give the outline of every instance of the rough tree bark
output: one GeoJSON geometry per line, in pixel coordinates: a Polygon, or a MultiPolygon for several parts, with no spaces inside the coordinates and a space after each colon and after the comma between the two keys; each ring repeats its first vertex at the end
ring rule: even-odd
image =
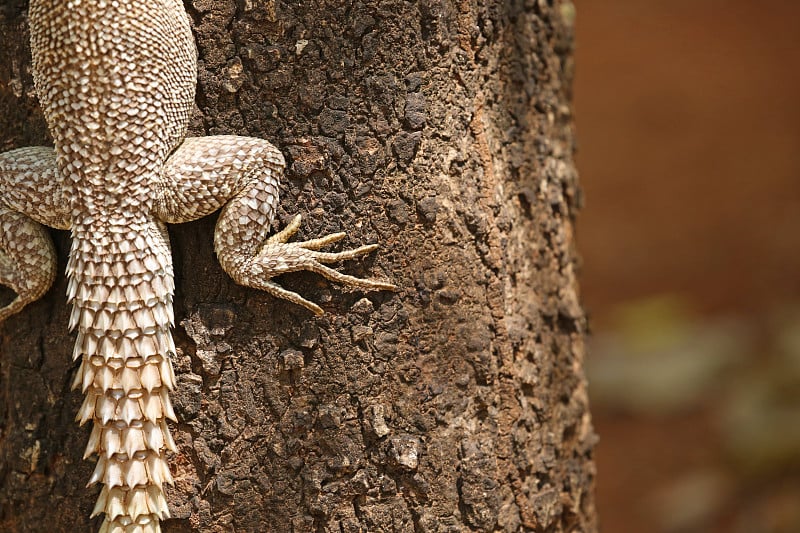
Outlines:
{"type": "MultiPolygon", "coordinates": [[[[305,214],[300,239],[346,229],[345,247],[380,241],[381,250],[365,260],[341,266],[349,274],[390,278],[402,288],[399,293],[349,294],[311,274],[286,275],[281,282],[324,306],[328,314],[318,319],[303,309],[232,283],[212,256],[213,217],[171,229],[178,287],[176,297],[179,387],[175,394],[179,453],[171,459],[177,483],[169,492],[174,519],[165,523],[166,532],[320,532],[595,531],[593,436],[583,370],[585,320],[577,296],[572,223],[581,198],[573,161],[574,137],[570,103],[574,9],[568,1],[354,1],[186,0],[199,44],[200,72],[193,134],[244,134],[272,140],[289,161],[279,215],[284,225],[297,212],[305,214]]],[[[99,521],[88,519],[98,488],[84,489],[94,465],[81,459],[89,431],[73,423],[81,395],[70,391],[72,336],[68,334],[63,275],[47,295],[2,326],[0,373],[0,530],[11,532],[95,531],[99,521]]],[[[33,92],[24,1],[11,1],[0,8],[0,150],[50,142],[33,92]]],[[[69,247],[67,233],[54,231],[62,273],[69,247]]]]}

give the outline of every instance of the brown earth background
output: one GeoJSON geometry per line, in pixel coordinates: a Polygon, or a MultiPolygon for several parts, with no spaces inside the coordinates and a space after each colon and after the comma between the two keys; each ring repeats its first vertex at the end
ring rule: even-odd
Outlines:
{"type": "Polygon", "coordinates": [[[602,530],[611,533],[642,532],[800,532],[800,251],[800,3],[791,1],[578,0],[575,104],[580,145],[578,163],[587,203],[578,221],[578,245],[583,257],[582,291],[593,329],[589,374],[596,428],[601,437],[598,453],[598,501],[602,530]]]}

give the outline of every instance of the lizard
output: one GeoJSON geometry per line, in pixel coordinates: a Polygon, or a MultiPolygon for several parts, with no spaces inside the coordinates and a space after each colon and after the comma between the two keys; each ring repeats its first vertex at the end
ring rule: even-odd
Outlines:
{"type": "Polygon", "coordinates": [[[81,361],[72,385],[86,394],[76,420],[94,425],[83,457],[99,456],[89,484],[103,484],[92,515],[104,514],[100,533],[156,533],[169,513],[163,486],[173,481],[166,459],[167,451],[177,452],[166,421],[177,419],[168,394],[177,381],[170,361],[176,350],[172,336],[174,275],[166,224],[192,221],[221,209],[214,233],[214,249],[224,271],[237,283],[298,304],[319,315],[321,307],[273,281],[278,274],[305,269],[348,287],[366,290],[396,290],[390,282],[348,276],[326,265],[372,253],[375,243],[332,254],[319,249],[346,236],[343,232],[315,239],[290,242],[302,222],[299,214],[282,230],[267,237],[276,220],[279,180],[286,164],[280,151],[266,140],[237,136],[186,137],[196,89],[197,53],[188,15],[179,0],[30,0],[29,15],[34,86],[55,147],[25,147],[0,154],[0,283],[16,291],[15,300],[0,310],[2,321],[46,293],[56,277],[56,253],[46,226],[71,231],[71,246],[67,267],[67,300],[72,305],[68,328],[77,332],[73,358],[81,361]]]}

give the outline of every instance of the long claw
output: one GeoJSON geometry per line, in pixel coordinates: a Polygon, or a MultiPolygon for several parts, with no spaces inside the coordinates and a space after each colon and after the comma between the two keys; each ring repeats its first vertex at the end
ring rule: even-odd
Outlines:
{"type": "Polygon", "coordinates": [[[299,229],[301,224],[302,218],[301,214],[297,214],[289,224],[282,230],[266,239],[265,245],[269,244],[284,243],[296,233],[299,229]]]}
{"type": "Polygon", "coordinates": [[[286,289],[272,282],[268,281],[259,285],[259,288],[278,298],[292,302],[306,308],[318,316],[323,315],[324,313],[323,309],[316,304],[304,298],[295,292],[286,289]]]}
{"type": "Polygon", "coordinates": [[[336,281],[346,286],[370,290],[397,290],[397,287],[390,283],[377,280],[359,278],[345,274],[319,263],[315,263],[309,270],[315,272],[332,281],[336,281]]]}
{"type": "Polygon", "coordinates": [[[346,237],[346,232],[336,232],[320,238],[299,242],[297,244],[308,250],[317,250],[323,246],[329,244],[334,243],[346,237]]]}
{"type": "Polygon", "coordinates": [[[317,252],[312,256],[315,260],[321,263],[326,263],[337,262],[352,259],[369,253],[375,250],[379,247],[377,244],[372,244],[368,245],[365,245],[355,249],[332,253],[324,252],[317,252]]]}

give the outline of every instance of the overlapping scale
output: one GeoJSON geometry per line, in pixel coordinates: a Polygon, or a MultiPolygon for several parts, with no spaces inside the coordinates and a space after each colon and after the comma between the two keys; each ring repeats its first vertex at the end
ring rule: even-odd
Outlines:
{"type": "Polygon", "coordinates": [[[162,485],[173,481],[164,456],[167,450],[176,450],[166,423],[167,419],[176,420],[168,392],[176,383],[170,360],[175,348],[170,329],[173,322],[172,305],[172,267],[164,232],[152,221],[129,221],[124,228],[77,227],[73,229],[74,244],[68,267],[69,293],[73,307],[71,325],[78,330],[73,356],[81,361],[72,385],[85,393],[85,399],[75,418],[82,424],[92,421],[93,427],[84,456],[98,455],[98,461],[88,484],[101,483],[103,487],[93,514],[106,513],[103,531],[113,532],[128,531],[157,532],[159,520],[169,516],[162,485]]]}

